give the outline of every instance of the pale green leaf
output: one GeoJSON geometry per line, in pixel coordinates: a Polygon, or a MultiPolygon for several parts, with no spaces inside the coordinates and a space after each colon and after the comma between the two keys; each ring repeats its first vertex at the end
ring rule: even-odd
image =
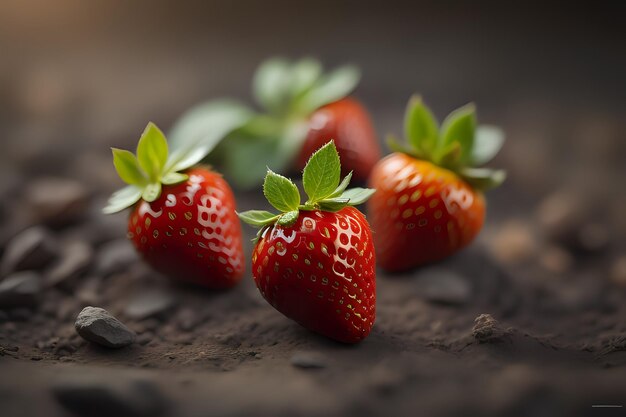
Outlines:
{"type": "Polygon", "coordinates": [[[332,198],[337,197],[343,193],[345,191],[349,184],[352,177],[353,171],[350,171],[344,178],[340,184],[337,187],[327,198],[332,198]]]}
{"type": "Polygon", "coordinates": [[[299,95],[309,90],[320,77],[322,70],[321,64],[316,60],[309,58],[305,58],[296,62],[291,69],[291,73],[290,88],[292,96],[299,95]]]}
{"type": "Polygon", "coordinates": [[[159,182],[154,182],[156,183],[151,183],[146,186],[143,190],[142,195],[142,199],[148,202],[152,202],[159,198],[159,197],[161,193],[161,183],[159,182]]]}
{"type": "Polygon", "coordinates": [[[316,151],[310,158],[303,171],[303,183],[304,189],[308,196],[310,202],[315,202],[323,199],[332,194],[339,184],[341,171],[339,155],[336,149],[334,142],[332,140],[316,151]]]}
{"type": "Polygon", "coordinates": [[[471,103],[452,112],[443,122],[441,130],[441,140],[440,147],[446,147],[454,142],[458,142],[460,146],[460,163],[465,164],[470,161],[476,127],[476,121],[475,106],[471,103]]]}
{"type": "Polygon", "coordinates": [[[256,227],[262,227],[274,223],[278,219],[279,215],[267,211],[261,210],[250,210],[238,214],[239,217],[243,222],[256,227]]]}
{"type": "Polygon", "coordinates": [[[296,210],[300,203],[300,194],[295,184],[291,180],[268,169],[263,186],[263,192],[269,203],[278,210],[282,212],[286,212],[296,210]]]}
{"type": "Polygon", "coordinates": [[[116,170],[121,179],[128,184],[142,186],[146,184],[147,179],[141,169],[136,157],[129,151],[120,149],[112,148],[113,158],[113,162],[116,170]]]}
{"type": "Polygon", "coordinates": [[[360,79],[360,71],[354,66],[344,66],[335,70],[320,78],[318,81],[300,101],[297,108],[304,114],[308,114],[327,104],[331,103],[345,97],[352,92],[357,85],[360,79]]]}
{"type": "Polygon", "coordinates": [[[402,153],[416,157],[420,157],[418,154],[417,150],[410,147],[400,142],[396,137],[392,135],[388,135],[386,141],[387,145],[392,152],[397,152],[402,153]]]}
{"type": "Polygon", "coordinates": [[[111,197],[109,198],[107,206],[102,209],[104,214],[110,214],[118,212],[133,205],[141,198],[142,192],[142,188],[133,185],[129,185],[113,193],[111,197]]]}
{"type": "Polygon", "coordinates": [[[260,106],[273,112],[279,112],[284,110],[285,102],[289,94],[291,80],[290,65],[287,60],[280,58],[272,58],[263,62],[254,74],[253,83],[253,91],[254,97],[260,106]]]}
{"type": "Polygon", "coordinates": [[[341,198],[349,199],[349,205],[354,206],[361,204],[368,200],[376,191],[375,189],[363,188],[358,187],[346,190],[341,196],[341,198]]]}
{"type": "Polygon", "coordinates": [[[485,125],[480,125],[477,129],[471,156],[471,164],[475,166],[480,166],[492,160],[502,147],[505,139],[504,132],[499,128],[495,126],[485,125]]]}
{"type": "Polygon", "coordinates": [[[185,181],[189,178],[188,175],[180,173],[175,172],[171,172],[166,174],[161,178],[161,183],[165,185],[168,185],[180,183],[185,181]]]}
{"type": "Polygon", "coordinates": [[[234,130],[246,124],[253,117],[253,112],[245,106],[235,102],[224,100],[219,100],[198,105],[184,114],[175,125],[170,134],[170,156],[166,164],[165,170],[171,172],[181,171],[195,165],[207,156],[221,140],[234,130]]]}
{"type": "Polygon", "coordinates": [[[483,190],[494,188],[502,184],[506,178],[506,172],[502,170],[494,170],[486,168],[466,168],[460,172],[462,177],[471,185],[476,189],[483,190]]]}
{"type": "Polygon", "coordinates": [[[168,146],[167,141],[164,135],[158,127],[154,123],[150,122],[145,129],[138,143],[137,150],[137,158],[140,165],[143,170],[152,181],[156,180],[163,169],[167,160],[168,154],[168,146]]]}
{"type": "Polygon", "coordinates": [[[349,205],[349,199],[341,197],[342,198],[332,198],[323,200],[318,202],[318,204],[321,210],[326,211],[335,212],[340,210],[349,205]]]}
{"type": "Polygon", "coordinates": [[[281,215],[278,219],[276,223],[281,226],[285,226],[286,227],[290,226],[294,224],[298,218],[299,214],[299,210],[296,209],[285,213],[281,215]]]}
{"type": "Polygon", "coordinates": [[[426,155],[431,155],[437,143],[438,135],[438,127],[437,122],[429,108],[424,104],[419,96],[413,96],[410,100],[406,110],[404,123],[405,129],[405,135],[409,144],[421,154],[426,155]]]}

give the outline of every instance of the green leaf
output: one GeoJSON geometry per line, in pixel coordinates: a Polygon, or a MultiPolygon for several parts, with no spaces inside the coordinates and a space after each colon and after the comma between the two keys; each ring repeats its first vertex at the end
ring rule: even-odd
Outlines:
{"type": "Polygon", "coordinates": [[[171,172],[166,174],[161,178],[161,183],[165,185],[168,185],[180,183],[185,181],[189,178],[188,175],[180,173],[175,172],[171,172]]]}
{"type": "Polygon", "coordinates": [[[164,135],[158,127],[154,123],[149,122],[140,138],[137,148],[137,157],[139,164],[145,173],[147,173],[149,178],[153,181],[157,180],[165,165],[168,155],[168,146],[167,141],[164,135]]]}
{"type": "Polygon", "coordinates": [[[441,151],[440,155],[438,155],[437,164],[452,170],[457,170],[461,164],[461,156],[462,150],[461,145],[458,141],[454,141],[444,147],[441,151]]]}
{"type": "Polygon", "coordinates": [[[279,215],[266,211],[262,210],[250,210],[238,214],[239,217],[243,222],[256,227],[262,227],[274,223],[278,219],[279,215]]]}
{"type": "Polygon", "coordinates": [[[358,188],[347,189],[341,196],[341,198],[345,198],[349,199],[349,205],[354,206],[361,204],[368,200],[376,191],[375,189],[364,188],[356,187],[358,188]]]}
{"type": "Polygon", "coordinates": [[[484,168],[466,168],[461,171],[461,176],[474,188],[482,191],[496,187],[503,183],[506,178],[506,172],[502,170],[495,170],[484,168]]]}
{"type": "Polygon", "coordinates": [[[402,153],[416,157],[421,158],[417,150],[409,147],[401,143],[396,137],[392,135],[388,135],[386,141],[387,145],[392,152],[397,152],[402,153]]]}
{"type": "Polygon", "coordinates": [[[263,186],[263,191],[265,196],[271,205],[281,212],[286,212],[294,210],[297,210],[300,203],[300,194],[295,184],[290,180],[285,177],[275,173],[269,169],[268,169],[263,186]]]}
{"type": "Polygon", "coordinates": [[[474,166],[480,166],[492,160],[502,147],[504,142],[505,136],[503,131],[499,127],[488,125],[482,125],[477,127],[474,143],[471,154],[471,164],[474,166]]]}
{"type": "Polygon", "coordinates": [[[470,161],[476,127],[476,121],[475,106],[471,103],[452,112],[443,122],[441,132],[441,140],[440,147],[446,147],[454,142],[458,142],[460,146],[460,164],[466,164],[470,161]]]}
{"type": "Polygon", "coordinates": [[[289,93],[291,79],[289,62],[284,59],[278,58],[273,58],[267,60],[261,64],[255,73],[253,80],[253,93],[255,98],[259,105],[273,112],[281,112],[286,104],[285,100],[289,93]]]}
{"type": "Polygon", "coordinates": [[[319,207],[321,210],[335,212],[340,210],[349,205],[349,198],[339,197],[341,198],[335,198],[325,199],[318,202],[319,207]]]}
{"type": "Polygon", "coordinates": [[[339,184],[341,171],[339,155],[336,149],[334,142],[332,140],[316,151],[310,158],[303,171],[303,185],[306,192],[311,203],[321,200],[332,194],[339,184]]]}
{"type": "Polygon", "coordinates": [[[280,216],[276,222],[278,225],[287,227],[293,225],[296,221],[298,218],[299,214],[299,210],[296,209],[285,213],[281,215],[280,216]]]}
{"type": "Polygon", "coordinates": [[[113,162],[116,170],[121,179],[128,184],[142,186],[146,184],[147,180],[135,156],[129,151],[120,149],[112,148],[113,158],[113,162]]]}
{"type": "Polygon", "coordinates": [[[322,72],[322,67],[319,61],[309,58],[305,58],[298,61],[292,66],[291,71],[290,89],[293,96],[302,94],[311,88],[319,78],[322,72]]]}
{"type": "Polygon", "coordinates": [[[156,183],[151,183],[146,186],[143,190],[142,195],[141,194],[142,199],[148,202],[152,202],[156,200],[160,196],[161,192],[161,183],[159,182],[154,182],[156,183]]]}
{"type": "Polygon", "coordinates": [[[110,214],[118,212],[133,205],[141,198],[142,192],[142,188],[133,185],[129,185],[113,193],[111,197],[109,198],[107,206],[102,210],[104,214],[110,214]]]}
{"type": "Polygon", "coordinates": [[[198,105],[188,111],[178,120],[170,133],[170,156],[166,164],[165,170],[171,172],[181,171],[195,165],[207,156],[228,134],[246,124],[253,116],[253,112],[243,105],[232,101],[224,100],[219,100],[198,105]]]}
{"type": "Polygon", "coordinates": [[[438,127],[437,122],[430,110],[422,101],[420,96],[413,96],[410,100],[406,111],[404,123],[405,131],[405,135],[410,145],[423,155],[431,155],[437,143],[438,135],[438,127]]]}
{"type": "Polygon", "coordinates": [[[343,193],[346,189],[349,184],[352,177],[353,171],[350,171],[344,178],[340,184],[337,187],[328,197],[328,198],[332,198],[337,197],[343,193]]]}
{"type": "Polygon", "coordinates": [[[360,72],[356,66],[343,66],[322,77],[301,100],[298,104],[298,109],[305,114],[309,114],[314,111],[323,106],[343,98],[352,92],[357,85],[360,79],[360,72]]]}

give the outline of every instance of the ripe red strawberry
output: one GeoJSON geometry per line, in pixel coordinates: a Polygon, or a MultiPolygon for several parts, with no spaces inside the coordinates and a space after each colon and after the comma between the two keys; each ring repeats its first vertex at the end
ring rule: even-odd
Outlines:
{"type": "Polygon", "coordinates": [[[443,122],[441,133],[432,114],[419,98],[413,98],[409,103],[405,120],[405,132],[411,147],[407,148],[391,141],[390,145],[398,151],[380,161],[372,171],[369,184],[378,191],[368,203],[368,211],[374,231],[379,264],[388,271],[400,271],[443,259],[471,242],[481,230],[485,214],[485,202],[482,190],[501,184],[504,179],[504,172],[474,167],[483,164],[495,156],[503,142],[503,135],[497,128],[484,126],[477,129],[474,107],[469,105],[454,112],[443,122]]]}
{"type": "Polygon", "coordinates": [[[370,228],[363,214],[351,206],[363,203],[374,191],[357,188],[345,191],[350,179],[350,173],[339,185],[340,175],[339,155],[331,141],[312,156],[303,173],[303,184],[309,200],[301,206],[298,188],[288,179],[268,170],[264,185],[264,193],[271,204],[282,213],[276,214],[264,211],[250,211],[239,214],[243,221],[261,228],[252,258],[252,270],[255,282],[264,298],[276,309],[308,329],[344,343],[355,343],[368,336],[375,320],[375,255],[370,228]]]}
{"type": "Polygon", "coordinates": [[[332,138],[335,143],[342,162],[342,175],[353,171],[353,178],[359,181],[366,181],[373,167],[381,157],[381,153],[375,131],[370,118],[365,108],[357,100],[350,98],[344,98],[326,105],[313,112],[309,120],[309,129],[305,140],[297,158],[296,167],[301,171],[312,154],[332,138]]]}
{"type": "Polygon", "coordinates": [[[215,289],[232,287],[240,281],[244,270],[241,228],[235,210],[234,196],[226,181],[217,173],[205,167],[188,168],[204,156],[198,148],[176,151],[168,158],[167,141],[155,125],[149,124],[140,140],[137,151],[137,159],[131,152],[114,149],[114,163],[121,178],[129,183],[128,187],[114,194],[104,212],[112,213],[134,205],[128,224],[128,236],[143,259],[157,270],[175,279],[215,289]]]}

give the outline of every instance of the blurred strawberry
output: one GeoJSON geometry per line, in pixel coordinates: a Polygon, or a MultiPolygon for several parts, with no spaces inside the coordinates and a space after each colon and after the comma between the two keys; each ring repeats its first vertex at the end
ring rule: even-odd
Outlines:
{"type": "Polygon", "coordinates": [[[408,148],[391,139],[389,144],[396,152],[381,160],[373,169],[369,183],[378,192],[368,201],[368,211],[375,235],[377,254],[380,266],[389,271],[400,271],[443,259],[471,242],[482,228],[485,214],[485,201],[482,191],[501,184],[505,177],[504,172],[475,167],[490,161],[502,147],[504,136],[496,127],[482,126],[477,129],[474,105],[468,105],[453,112],[445,119],[440,131],[431,111],[415,96],[409,103],[405,119],[405,134],[409,142],[408,148]]]}
{"type": "Polygon", "coordinates": [[[354,343],[367,337],[375,320],[375,255],[370,228],[362,213],[351,206],[363,203],[374,191],[358,188],[346,190],[351,174],[340,183],[340,169],[339,158],[334,144],[330,142],[313,155],[303,172],[303,184],[309,200],[300,205],[300,195],[295,183],[269,170],[263,186],[266,199],[281,213],[277,214],[265,211],[250,211],[239,214],[242,221],[260,228],[252,258],[253,279],[264,298],[277,310],[307,328],[341,342],[354,343]]]}
{"type": "Polygon", "coordinates": [[[154,124],[149,123],[138,144],[136,157],[129,151],[113,149],[115,167],[122,180],[128,183],[127,187],[113,194],[104,213],[114,213],[133,206],[128,225],[128,236],[144,260],[157,270],[175,279],[216,289],[232,287],[240,281],[244,270],[241,228],[235,212],[235,201],[232,191],[222,176],[205,167],[190,168],[206,155],[207,142],[198,142],[195,147],[177,150],[169,154],[167,141],[162,133],[154,124]]]}

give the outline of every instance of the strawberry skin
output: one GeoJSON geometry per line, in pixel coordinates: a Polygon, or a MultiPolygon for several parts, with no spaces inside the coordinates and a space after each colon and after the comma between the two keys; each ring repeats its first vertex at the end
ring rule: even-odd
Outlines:
{"type": "Polygon", "coordinates": [[[367,203],[376,246],[379,265],[389,271],[401,271],[442,259],[470,243],[480,231],[485,217],[485,201],[482,193],[475,190],[455,173],[425,160],[420,160],[402,153],[394,153],[377,163],[372,172],[369,186],[378,190],[367,203]]]}
{"type": "Polygon", "coordinates": [[[285,227],[274,224],[264,229],[253,251],[252,262],[254,280],[264,298],[279,311],[308,329],[344,343],[355,343],[363,339],[369,334],[375,319],[375,255],[370,228],[362,213],[352,207],[346,207],[336,212],[317,211],[302,211],[293,226],[285,227]]]}
{"type": "Polygon", "coordinates": [[[233,194],[228,184],[219,174],[204,168],[192,168],[185,172],[189,177],[186,181],[173,185],[165,185],[159,198],[150,203],[140,199],[130,215],[128,226],[128,235],[139,253],[153,268],[178,280],[200,285],[213,289],[229,288],[237,284],[243,275],[244,267],[241,227],[235,211],[235,202],[233,194]]]}
{"type": "Polygon", "coordinates": [[[296,161],[296,169],[302,170],[312,153],[332,139],[335,143],[341,159],[343,176],[353,170],[353,178],[358,181],[365,181],[373,167],[381,156],[381,151],[371,119],[365,108],[356,100],[349,98],[345,98],[319,108],[312,114],[309,120],[309,130],[296,161]]]}

